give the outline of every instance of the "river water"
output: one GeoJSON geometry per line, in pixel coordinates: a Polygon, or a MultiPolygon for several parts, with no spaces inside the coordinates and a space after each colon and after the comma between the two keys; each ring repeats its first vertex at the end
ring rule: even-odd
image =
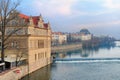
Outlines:
{"type": "Polygon", "coordinates": [[[20,80],[120,80],[120,59],[116,60],[113,60],[119,58],[120,58],[120,42],[116,42],[115,41],[116,45],[106,46],[102,46],[95,48],[85,49],[81,49],[73,51],[70,51],[62,53],[57,54],[56,57],[60,59],[93,59],[93,61],[89,61],[89,60],[83,62],[81,61],[56,61],[56,62],[41,69],[40,69],[33,73],[27,76],[20,80]],[[103,59],[108,59],[106,58],[112,58],[112,60],[105,60],[103,59]],[[100,59],[99,58],[104,60],[98,60],[96,59],[100,59]]]}

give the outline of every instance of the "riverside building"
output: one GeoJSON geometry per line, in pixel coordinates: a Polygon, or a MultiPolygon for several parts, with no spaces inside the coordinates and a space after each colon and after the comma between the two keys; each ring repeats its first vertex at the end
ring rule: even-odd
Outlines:
{"type": "Polygon", "coordinates": [[[52,46],[59,45],[61,45],[67,43],[67,35],[61,32],[52,32],[52,46]]]}
{"type": "Polygon", "coordinates": [[[8,40],[7,38],[8,45],[7,49],[5,51],[5,62],[9,62],[11,64],[7,65],[7,66],[11,68],[15,66],[17,64],[16,62],[17,60],[18,64],[21,64],[25,61],[23,60],[27,61],[29,73],[33,72],[34,71],[51,63],[51,32],[50,23],[45,23],[41,15],[39,16],[29,16],[22,14],[18,14],[20,15],[16,18],[18,19],[19,17],[19,21],[15,20],[12,20],[9,24],[8,22],[8,27],[6,29],[6,37],[8,33],[9,35],[10,33],[10,32],[18,28],[20,28],[20,30],[16,31],[8,40]],[[23,26],[17,26],[18,23],[23,24],[25,25],[23,26]]]}

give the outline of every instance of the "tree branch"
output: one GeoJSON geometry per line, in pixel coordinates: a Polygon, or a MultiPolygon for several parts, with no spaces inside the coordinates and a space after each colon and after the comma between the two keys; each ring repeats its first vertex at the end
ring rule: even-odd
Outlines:
{"type": "Polygon", "coordinates": [[[12,31],[4,40],[4,42],[15,33],[23,28],[19,28],[17,29],[12,31]]]}

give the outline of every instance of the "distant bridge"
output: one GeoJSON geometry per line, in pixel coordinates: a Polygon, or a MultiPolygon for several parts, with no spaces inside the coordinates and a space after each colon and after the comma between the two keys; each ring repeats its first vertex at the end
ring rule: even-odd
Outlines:
{"type": "Polygon", "coordinates": [[[119,61],[120,63],[120,58],[62,58],[64,59],[60,58],[53,59],[54,62],[100,62],[113,61],[119,61]]]}

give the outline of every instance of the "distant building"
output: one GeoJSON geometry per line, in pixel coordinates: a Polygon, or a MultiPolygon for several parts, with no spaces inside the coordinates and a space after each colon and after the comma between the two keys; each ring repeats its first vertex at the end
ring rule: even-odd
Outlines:
{"type": "Polygon", "coordinates": [[[81,29],[79,34],[81,35],[81,39],[82,41],[91,40],[92,38],[92,34],[87,30],[89,29],[81,29]]]}
{"type": "Polygon", "coordinates": [[[88,34],[92,34],[88,31],[89,30],[84,28],[80,30],[79,34],[83,34],[87,35],[88,34]]]}
{"type": "Polygon", "coordinates": [[[18,18],[21,20],[18,22],[16,20],[12,20],[8,25],[9,25],[6,30],[6,37],[8,33],[9,35],[10,33],[13,29],[22,28],[14,34],[7,40],[9,43],[7,49],[5,51],[5,60],[6,62],[10,62],[11,64],[7,66],[14,67],[15,65],[16,57],[23,57],[19,59],[23,60],[21,59],[25,60],[26,58],[29,68],[28,66],[29,70],[29,74],[30,73],[36,70],[49,64],[50,64],[51,58],[51,32],[50,23],[45,23],[41,15],[39,16],[28,16],[23,14],[19,14],[18,18]],[[25,26],[16,26],[16,24],[19,24],[17,23],[25,24],[25,26]]]}
{"type": "Polygon", "coordinates": [[[92,39],[92,34],[86,29],[81,29],[80,32],[76,33],[70,33],[68,37],[69,37],[70,40],[74,42],[75,41],[79,41],[77,42],[90,40],[92,39]]]}
{"type": "Polygon", "coordinates": [[[52,45],[56,45],[63,44],[67,42],[67,35],[62,33],[63,32],[52,32],[52,45]]]}
{"type": "Polygon", "coordinates": [[[77,33],[71,33],[70,36],[71,36],[71,40],[76,41],[81,41],[81,35],[77,33]]]}

